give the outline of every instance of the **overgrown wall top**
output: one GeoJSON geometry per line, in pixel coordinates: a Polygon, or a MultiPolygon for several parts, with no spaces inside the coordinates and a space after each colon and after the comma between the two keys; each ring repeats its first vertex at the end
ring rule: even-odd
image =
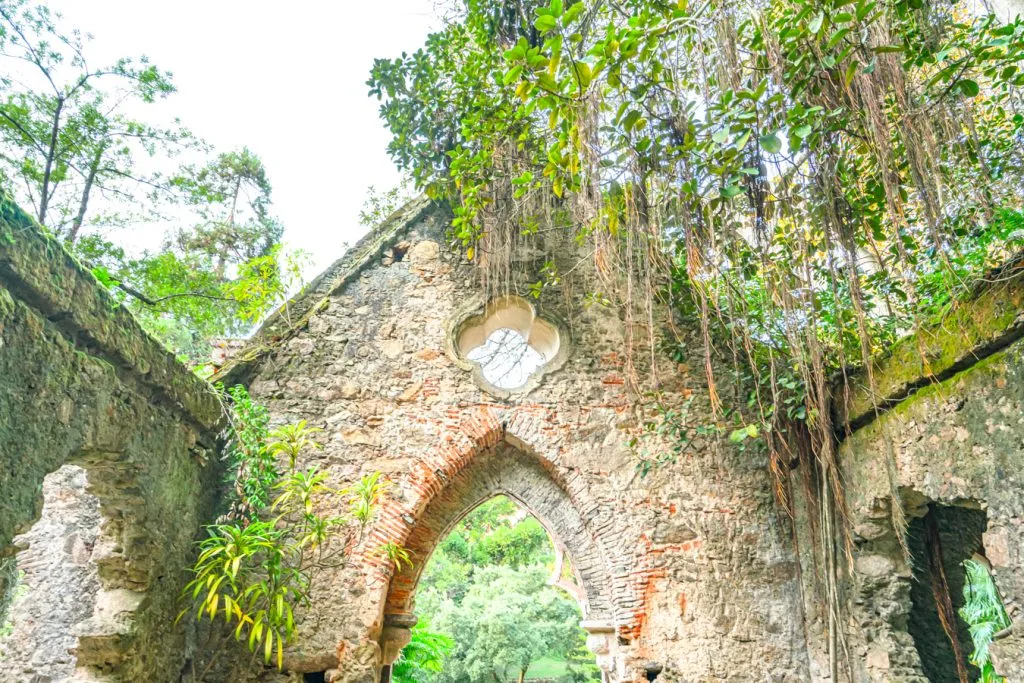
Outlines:
{"type": "MultiPolygon", "coordinates": [[[[172,625],[200,526],[211,519],[222,477],[215,451],[220,408],[210,388],[144,332],[133,318],[51,237],[8,200],[0,198],[0,554],[12,555],[12,537],[28,530],[41,513],[43,477],[69,463],[85,468],[89,492],[98,499],[103,520],[101,534],[87,561],[97,567],[100,593],[80,598],[96,601],[92,616],[75,625],[77,666],[89,668],[107,680],[176,681],[188,652],[184,629],[172,625]]],[[[5,671],[0,661],[0,681],[25,681],[37,674],[63,680],[52,671],[5,671]]],[[[30,595],[30,599],[47,601],[47,595],[30,595]]]]}

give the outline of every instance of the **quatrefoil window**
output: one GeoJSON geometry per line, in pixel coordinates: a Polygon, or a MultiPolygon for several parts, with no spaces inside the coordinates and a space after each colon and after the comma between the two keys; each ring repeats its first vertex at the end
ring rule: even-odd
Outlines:
{"type": "Polygon", "coordinates": [[[486,306],[484,312],[465,321],[457,334],[456,340],[459,356],[474,365],[487,388],[510,392],[526,388],[558,354],[561,346],[559,330],[556,326],[537,316],[531,304],[520,297],[508,296],[494,300],[486,306]]]}

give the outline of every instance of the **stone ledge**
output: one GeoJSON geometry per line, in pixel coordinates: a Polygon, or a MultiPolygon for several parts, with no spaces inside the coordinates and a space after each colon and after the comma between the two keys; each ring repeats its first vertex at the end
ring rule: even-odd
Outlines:
{"type": "Polygon", "coordinates": [[[153,393],[164,398],[173,406],[179,407],[201,426],[212,429],[221,419],[220,403],[208,385],[181,364],[170,352],[146,333],[128,310],[119,304],[68,251],[7,197],[0,195],[0,285],[52,323],[79,350],[100,358],[134,377],[153,393]]]}
{"type": "Polygon", "coordinates": [[[885,412],[909,397],[920,388],[945,380],[1024,337],[1024,254],[1020,254],[990,274],[966,297],[954,303],[952,309],[939,320],[922,328],[918,334],[906,337],[897,342],[885,356],[873,362],[874,393],[867,382],[867,374],[863,369],[850,376],[850,396],[844,403],[841,385],[836,388],[836,425],[848,424],[855,430],[873,421],[879,413],[885,412]]]}

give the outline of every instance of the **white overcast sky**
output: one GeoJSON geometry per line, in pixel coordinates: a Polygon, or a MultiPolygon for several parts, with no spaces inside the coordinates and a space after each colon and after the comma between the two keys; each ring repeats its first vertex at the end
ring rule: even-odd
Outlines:
{"type": "Polygon", "coordinates": [[[439,27],[433,0],[379,0],[361,3],[350,0],[293,0],[287,3],[258,0],[49,0],[50,7],[64,16],[64,28],[78,28],[95,36],[85,52],[93,64],[121,57],[145,55],[160,68],[172,71],[178,91],[160,109],[180,117],[183,123],[221,152],[246,145],[262,158],[272,181],[275,213],[283,221],[287,245],[311,252],[317,272],[342,254],[344,242],[354,243],[364,231],[356,219],[370,184],[384,190],[396,185],[401,178],[385,152],[389,135],[377,115],[378,101],[368,97],[366,82],[374,57],[393,57],[422,45],[429,31],[439,27]]]}

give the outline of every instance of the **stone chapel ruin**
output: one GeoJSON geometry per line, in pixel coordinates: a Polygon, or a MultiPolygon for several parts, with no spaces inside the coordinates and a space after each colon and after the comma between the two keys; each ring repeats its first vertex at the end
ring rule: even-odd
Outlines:
{"type": "MultiPolygon", "coordinates": [[[[775,502],[767,463],[720,436],[697,435],[674,464],[641,475],[631,443],[639,423],[626,374],[624,325],[613,309],[572,304],[570,297],[485,296],[465,258],[447,247],[448,210],[421,199],[409,205],[369,235],[270,320],[213,379],[246,386],[279,423],[302,419],[322,429],[323,450],[310,455],[340,489],[375,471],[392,482],[354,558],[322,579],[281,670],[252,664],[246,650],[224,655],[223,681],[384,682],[415,621],[417,580],[435,545],[462,516],[496,493],[512,497],[540,520],[573,567],[588,643],[607,681],[829,681],[828,610],[815,577],[820,570],[812,502],[795,493],[792,520],[775,502]],[[413,562],[398,572],[372,549],[390,541],[407,549],[413,562]]],[[[174,622],[201,527],[221,513],[220,409],[210,388],[161,349],[54,240],[8,202],[0,219],[0,619],[0,682],[181,681],[209,657],[189,620],[174,622]]],[[[989,563],[1014,625],[993,643],[992,656],[1009,680],[1024,680],[1024,323],[1024,269],[1011,262],[998,280],[952,310],[947,324],[900,343],[874,370],[879,394],[857,391],[834,405],[853,427],[839,446],[852,539],[852,572],[843,571],[841,641],[851,664],[842,681],[958,681],[928,579],[936,537],[952,594],[963,587],[962,560],[979,554],[989,563]],[[884,453],[895,448],[899,491],[909,517],[909,564],[891,523],[884,453]]],[[[681,363],[664,358],[660,389],[667,399],[693,397],[691,411],[709,410],[696,329],[692,359],[681,363]]]]}

